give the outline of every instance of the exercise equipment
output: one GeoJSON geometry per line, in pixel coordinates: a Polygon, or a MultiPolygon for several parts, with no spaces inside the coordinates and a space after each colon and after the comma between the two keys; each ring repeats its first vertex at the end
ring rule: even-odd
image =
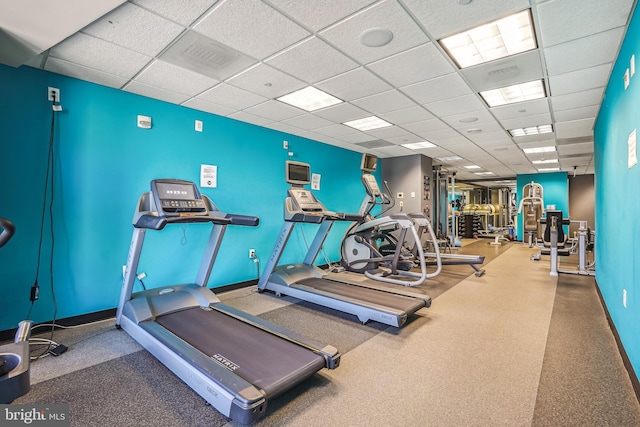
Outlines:
{"type": "MultiPolygon", "coordinates": [[[[362,174],[361,178],[366,194],[359,211],[360,218],[347,230],[341,244],[341,263],[347,270],[358,273],[362,273],[369,278],[388,283],[406,286],[416,286],[421,284],[427,279],[435,277],[441,272],[440,255],[436,253],[437,267],[435,272],[427,273],[426,257],[421,246],[417,247],[416,255],[406,249],[406,242],[421,240],[412,217],[404,214],[384,215],[388,209],[375,216],[371,213],[373,208],[380,205],[390,205],[392,199],[385,193],[381,191],[375,178],[371,173],[375,168],[377,157],[364,153],[361,165],[362,174]],[[421,272],[410,271],[417,267],[421,272]]],[[[428,220],[425,225],[431,236],[435,239],[435,234],[428,220]]]]}
{"type": "Polygon", "coordinates": [[[213,292],[206,287],[227,226],[231,225],[258,226],[258,217],[224,213],[206,196],[202,195],[194,183],[180,180],[159,179],[151,181],[151,191],[141,195],[137,204],[133,220],[134,227],[116,319],[116,326],[122,328],[175,374],[221,413],[241,423],[247,424],[264,415],[268,400],[286,391],[323,368],[334,369],[339,365],[340,356],[337,349],[238,310],[221,302],[213,292]],[[132,293],[144,240],[147,230],[163,230],[168,224],[211,223],[212,227],[195,283],[165,286],[132,293]]]}
{"type": "MultiPolygon", "coordinates": [[[[30,362],[29,341],[32,323],[33,322],[26,320],[20,322],[14,338],[14,342],[0,346],[0,404],[6,404],[10,403],[17,398],[29,392],[30,388],[30,362]]],[[[0,218],[0,227],[2,231],[0,234],[0,247],[4,246],[11,238],[15,232],[15,227],[12,222],[4,218],[0,218]]]]}
{"type": "Polygon", "coordinates": [[[523,242],[525,233],[528,237],[529,247],[533,247],[539,237],[539,221],[542,217],[544,211],[543,190],[542,185],[532,181],[531,183],[527,184],[523,187],[523,196],[520,202],[518,210],[518,214],[523,213],[522,224],[523,222],[523,242]]]}
{"type": "MultiPolygon", "coordinates": [[[[477,278],[486,272],[476,266],[484,262],[484,256],[453,254],[445,254],[440,250],[435,232],[428,217],[421,213],[411,213],[404,215],[395,215],[390,218],[383,215],[394,205],[393,194],[387,186],[386,192],[381,190],[374,175],[377,156],[365,153],[362,156],[361,169],[363,173],[361,179],[366,193],[358,212],[363,215],[363,221],[356,229],[349,229],[343,242],[343,265],[355,271],[353,266],[357,266],[358,256],[364,262],[370,256],[378,254],[388,261],[390,257],[401,266],[420,269],[422,281],[435,277],[440,274],[443,265],[470,265],[474,270],[477,278]],[[408,225],[400,229],[399,236],[396,235],[401,223],[407,219],[416,232],[407,234],[406,229],[410,229],[408,225]],[[425,272],[426,266],[435,266],[436,270],[430,274],[425,272]],[[381,213],[375,215],[371,213],[376,206],[382,207],[381,213]],[[427,241],[433,244],[433,251],[426,251],[427,241]],[[392,225],[392,228],[384,228],[378,224],[392,225]],[[353,247],[362,249],[354,254],[353,247]],[[398,225],[394,227],[394,218],[398,225]],[[368,169],[362,165],[369,165],[368,169]]],[[[377,265],[366,264],[364,268],[373,268],[377,265]]],[[[390,268],[398,270],[398,266],[392,263],[390,268]]]]}
{"type": "Polygon", "coordinates": [[[286,180],[291,186],[285,199],[284,216],[284,223],[258,284],[259,292],[268,290],[278,295],[287,295],[354,315],[363,323],[373,320],[400,328],[407,321],[408,317],[420,309],[431,305],[431,298],[427,295],[396,287],[391,288],[371,279],[364,275],[343,271],[335,272],[323,270],[313,264],[329,232],[335,221],[361,222],[363,218],[360,214],[337,213],[327,210],[311,191],[304,188],[310,181],[310,164],[288,160],[285,164],[286,172],[286,180]],[[318,228],[315,237],[310,245],[302,263],[278,265],[283,252],[295,226],[300,223],[317,224],[318,228]]]}
{"type": "Polygon", "coordinates": [[[595,276],[595,271],[592,264],[588,264],[586,258],[587,252],[593,249],[592,234],[588,227],[586,221],[572,221],[568,218],[563,218],[563,211],[547,209],[546,218],[541,218],[540,223],[545,225],[543,246],[548,249],[548,253],[542,249],[537,255],[532,256],[532,260],[539,260],[541,255],[550,255],[550,275],[555,276],[559,273],[585,275],[595,276]],[[558,269],[558,256],[569,256],[573,254],[578,254],[578,269],[574,270],[558,269]],[[563,228],[564,225],[568,225],[572,222],[578,222],[579,226],[576,239],[572,239],[572,246],[566,247],[569,239],[565,239],[565,234],[563,228]]]}

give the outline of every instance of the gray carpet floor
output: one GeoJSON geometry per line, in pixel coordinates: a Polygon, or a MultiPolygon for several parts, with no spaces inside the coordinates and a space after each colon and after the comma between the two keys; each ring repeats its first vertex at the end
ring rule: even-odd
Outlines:
{"type": "MultiPolygon", "coordinates": [[[[255,426],[347,425],[352,426],[390,425],[469,426],[640,426],[640,408],[595,290],[595,280],[591,277],[561,275],[558,279],[549,276],[548,260],[533,262],[528,259],[533,250],[516,243],[494,246],[482,239],[463,246],[459,252],[486,256],[484,277],[476,278],[470,266],[448,266],[439,276],[416,289],[433,297],[433,307],[419,311],[401,330],[374,322],[362,325],[352,316],[291,298],[257,293],[254,286],[220,295],[223,302],[339,348],[342,355],[341,367],[332,371],[323,371],[269,402],[265,416],[255,426]]],[[[165,426],[236,425],[214,410],[122,331],[114,329],[112,320],[55,333],[55,340],[69,346],[69,351],[58,358],[48,357],[32,364],[32,391],[13,403],[69,403],[72,426],[165,426]]]]}

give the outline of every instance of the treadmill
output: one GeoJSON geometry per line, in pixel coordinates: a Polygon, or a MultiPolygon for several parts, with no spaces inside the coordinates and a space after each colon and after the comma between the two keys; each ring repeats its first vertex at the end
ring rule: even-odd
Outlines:
{"type": "Polygon", "coordinates": [[[247,424],[264,415],[268,400],[282,393],[324,368],[331,369],[338,367],[340,356],[336,348],[316,341],[226,305],[206,286],[227,225],[258,226],[258,217],[224,213],[190,181],[160,179],[151,181],[151,191],[141,195],[133,219],[134,227],[116,319],[116,326],[123,329],[222,414],[238,422],[247,424]],[[212,223],[212,228],[195,283],[166,286],[132,293],[144,240],[147,230],[161,230],[169,224],[212,223]]]}
{"type": "Polygon", "coordinates": [[[312,193],[303,186],[310,184],[310,164],[286,160],[286,182],[292,185],[285,200],[284,217],[284,224],[258,284],[258,289],[261,293],[268,289],[278,295],[289,295],[293,297],[354,315],[363,323],[373,320],[395,327],[402,327],[411,315],[420,309],[431,305],[431,298],[427,295],[398,288],[391,288],[380,285],[360,274],[348,273],[331,274],[313,265],[327,235],[335,221],[359,221],[363,218],[361,214],[348,214],[328,211],[312,193]],[[317,233],[302,263],[278,265],[279,261],[294,227],[299,223],[307,223],[320,224],[317,233]]]}

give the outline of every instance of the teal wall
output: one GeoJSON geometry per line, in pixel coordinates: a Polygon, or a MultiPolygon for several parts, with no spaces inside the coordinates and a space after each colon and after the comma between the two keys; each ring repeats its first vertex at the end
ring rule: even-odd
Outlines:
{"type": "Polygon", "coordinates": [[[638,327],[640,323],[640,266],[640,223],[637,218],[640,207],[640,164],[628,169],[628,136],[635,129],[640,129],[640,81],[637,73],[631,78],[629,87],[625,92],[622,78],[629,65],[631,56],[635,55],[636,67],[640,67],[640,15],[636,9],[633,15],[610,78],[594,129],[595,172],[596,280],[626,352],[637,376],[640,372],[640,337],[638,327]],[[623,306],[623,290],[627,293],[627,307],[623,306]]]}
{"type": "MultiPolygon", "coordinates": [[[[116,307],[121,285],[122,267],[126,262],[132,230],[131,222],[138,196],[149,189],[149,182],[155,178],[178,178],[199,182],[200,164],[218,165],[218,187],[202,189],[223,211],[258,216],[262,219],[259,227],[229,227],[209,284],[213,287],[257,279],[256,265],[248,257],[248,250],[254,247],[264,267],[283,222],[283,202],[288,186],[284,181],[284,162],[289,158],[281,143],[288,139],[293,160],[310,162],[313,172],[322,174],[321,190],[315,193],[331,211],[356,212],[364,195],[360,179],[360,154],[299,137],[28,67],[13,68],[0,66],[0,102],[4,103],[0,117],[0,180],[3,184],[0,215],[14,221],[17,235],[0,251],[0,330],[12,329],[29,313],[29,290],[34,282],[51,120],[51,106],[46,97],[48,86],[60,88],[63,111],[56,116],[54,218],[55,246],[53,273],[59,319],[116,307]],[[154,126],[149,131],[136,127],[137,114],[152,116],[154,126]],[[194,130],[194,120],[204,121],[204,132],[194,130]]],[[[210,227],[202,224],[168,227],[162,232],[148,232],[139,271],[147,273],[145,284],[149,287],[194,281],[210,227]]],[[[53,309],[49,265],[51,237],[45,232],[39,280],[41,298],[35,302],[31,318],[37,322],[53,319],[53,309]]],[[[282,262],[300,261],[306,247],[300,230],[293,234],[282,262]]],[[[339,242],[347,224],[336,224],[327,241],[327,256],[333,261],[339,260],[339,242]]],[[[313,236],[315,226],[310,225],[304,228],[308,242],[313,236]]],[[[321,255],[317,263],[326,262],[321,255]]]]}
{"type": "MultiPolygon", "coordinates": [[[[523,189],[525,185],[534,182],[542,185],[543,189],[543,193],[544,209],[549,205],[555,205],[557,210],[563,210],[565,218],[569,216],[569,195],[568,176],[566,172],[549,172],[551,173],[528,174],[518,175],[516,180],[517,190],[517,199],[518,207],[523,195],[523,189]]],[[[522,224],[522,214],[517,215],[517,240],[522,240],[523,235],[522,224]]],[[[565,232],[569,231],[565,226],[565,232]]]]}

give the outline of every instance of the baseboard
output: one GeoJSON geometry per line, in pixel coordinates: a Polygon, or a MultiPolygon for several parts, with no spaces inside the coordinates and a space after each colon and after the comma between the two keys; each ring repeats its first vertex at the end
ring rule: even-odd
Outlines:
{"type": "MultiPolygon", "coordinates": [[[[104,310],[55,320],[56,325],[65,326],[65,327],[76,326],[116,317],[116,308],[112,308],[104,310]]],[[[215,288],[214,291],[218,293],[226,292],[247,287],[256,285],[258,280],[249,280],[251,281],[240,282],[215,288]]],[[[14,340],[17,327],[9,330],[0,331],[0,343],[14,340]]],[[[33,325],[35,326],[39,324],[49,324],[54,321],[50,320],[33,325]]]]}
{"type": "Polygon", "coordinates": [[[610,315],[603,297],[600,291],[599,286],[596,279],[596,290],[609,325],[614,337],[620,354],[632,384],[637,400],[640,402],[640,383],[621,341],[615,325],[610,315]]]}

